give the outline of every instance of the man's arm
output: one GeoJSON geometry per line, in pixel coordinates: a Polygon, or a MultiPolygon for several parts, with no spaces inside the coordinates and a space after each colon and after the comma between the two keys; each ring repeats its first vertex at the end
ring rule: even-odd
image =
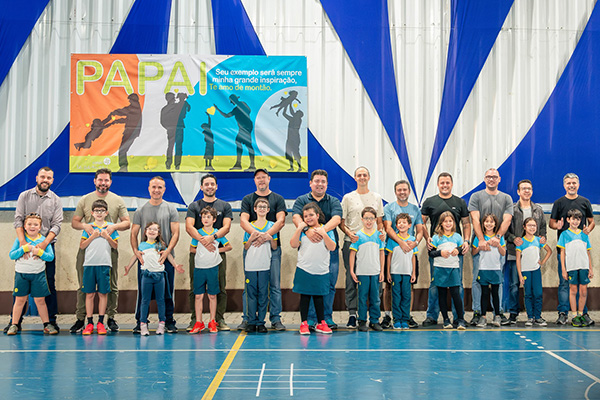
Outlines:
{"type": "Polygon", "coordinates": [[[92,235],[94,231],[91,224],[88,224],[83,222],[83,218],[82,216],[74,215],[71,222],[72,228],[76,230],[83,230],[89,234],[87,235],[92,235]]]}
{"type": "Polygon", "coordinates": [[[198,232],[194,225],[195,225],[195,218],[191,217],[186,217],[185,223],[185,227],[186,231],[190,237],[199,241],[202,237],[198,232]]]}
{"type": "Polygon", "coordinates": [[[480,213],[478,210],[474,210],[470,212],[470,213],[473,229],[480,242],[485,242],[483,233],[481,229],[480,217],[480,213]]]}
{"type": "Polygon", "coordinates": [[[273,236],[278,233],[285,225],[285,220],[286,212],[284,211],[278,211],[276,215],[276,220],[273,225],[267,232],[271,237],[275,237],[273,236]]]}
{"type": "Polygon", "coordinates": [[[331,218],[323,227],[326,232],[330,231],[336,228],[341,222],[341,217],[337,215],[333,216],[331,218]]]}
{"type": "Polygon", "coordinates": [[[503,217],[502,222],[499,229],[497,233],[497,235],[501,236],[505,236],[504,235],[510,226],[511,224],[512,219],[512,215],[507,213],[503,215],[503,217]]]}
{"type": "Polygon", "coordinates": [[[251,233],[255,230],[251,225],[249,220],[250,216],[249,214],[245,212],[241,212],[240,215],[240,226],[243,230],[249,234],[253,234],[251,233]]]}

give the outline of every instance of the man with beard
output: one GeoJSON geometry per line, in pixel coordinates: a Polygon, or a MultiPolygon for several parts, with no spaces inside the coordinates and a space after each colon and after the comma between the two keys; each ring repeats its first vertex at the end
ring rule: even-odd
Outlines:
{"type": "MultiPolygon", "coordinates": [[[[47,238],[41,243],[36,246],[44,250],[50,245],[55,255],[54,246],[57,237],[60,232],[63,219],[62,203],[60,199],[50,188],[53,182],[53,171],[48,167],[43,167],[38,172],[36,179],[36,187],[25,191],[20,194],[17,201],[14,220],[14,226],[21,246],[26,245],[27,243],[23,226],[25,216],[32,213],[38,214],[42,220],[42,228],[40,233],[47,238]]],[[[56,322],[56,318],[58,310],[56,289],[55,285],[56,257],[52,261],[46,261],[46,276],[50,293],[45,299],[48,310],[49,317],[49,321],[59,332],[59,328],[56,322]]],[[[16,324],[21,331],[22,317],[16,324]]],[[[5,334],[12,323],[12,320],[4,330],[5,334]]],[[[29,253],[25,253],[24,258],[30,258],[29,253]]],[[[25,308],[21,316],[25,314],[25,308]]]]}
{"type": "MultiPolygon", "coordinates": [[[[121,197],[109,191],[112,181],[112,172],[108,169],[103,168],[96,171],[94,181],[96,190],[82,197],[78,203],[71,223],[74,230],[85,230],[89,235],[93,235],[93,226],[94,221],[92,205],[95,201],[101,199],[108,203],[108,214],[105,221],[114,223],[106,228],[108,235],[112,234],[115,230],[122,231],[129,229],[130,225],[129,215],[125,203],[121,197]]],[[[112,332],[117,332],[119,327],[114,318],[118,303],[118,288],[117,284],[118,270],[118,249],[111,249],[111,256],[112,264],[110,280],[111,291],[108,295],[107,314],[108,318],[107,325],[112,332]]],[[[81,290],[83,278],[83,265],[85,257],[85,250],[79,249],[76,261],[76,269],[79,283],[79,287],[77,292],[76,321],[70,329],[71,334],[83,331],[86,313],[85,304],[85,295],[81,290]]]]}

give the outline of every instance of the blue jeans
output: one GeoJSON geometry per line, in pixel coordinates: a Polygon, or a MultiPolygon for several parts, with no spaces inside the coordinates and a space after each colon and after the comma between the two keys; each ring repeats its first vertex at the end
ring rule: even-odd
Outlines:
{"type": "MultiPolygon", "coordinates": [[[[569,284],[567,280],[563,279],[562,275],[561,258],[560,249],[557,249],[558,271],[559,280],[558,293],[558,305],[557,312],[562,313],[568,314],[570,309],[569,294],[569,284]]],[[[577,290],[576,302],[579,303],[579,286],[577,290]]],[[[587,304],[584,308],[584,313],[588,313],[587,304]]]]}
{"type": "MultiPolygon", "coordinates": [[[[166,259],[164,263],[166,281],[164,287],[163,297],[165,306],[165,315],[166,323],[172,324],[176,323],[173,316],[174,312],[174,277],[175,271],[173,265],[166,259]]],[[[138,280],[138,294],[136,302],[135,317],[137,323],[142,322],[149,322],[140,318],[140,311],[142,300],[142,273],[141,266],[138,261],[138,270],[137,274],[138,280]]],[[[152,297],[152,292],[150,294],[152,297]]]]}
{"type": "MultiPolygon", "coordinates": [[[[329,269],[330,287],[329,293],[324,296],[324,317],[326,321],[332,321],[333,304],[336,291],[336,286],[339,270],[339,248],[336,247],[334,251],[330,252],[330,262],[329,269]]],[[[317,321],[317,319],[312,298],[311,299],[310,305],[309,309],[308,320],[312,322],[317,321]]]]}
{"type": "MultiPolygon", "coordinates": [[[[269,288],[269,307],[270,321],[273,324],[281,320],[282,300],[280,280],[281,272],[281,247],[278,247],[276,250],[272,250],[271,257],[270,271],[269,288]]],[[[243,299],[243,313],[242,317],[244,321],[249,321],[246,311],[247,308],[246,303],[246,288],[244,287],[242,299],[243,299]]],[[[247,251],[243,249],[243,263],[245,259],[247,251]]]]}
{"type": "Polygon", "coordinates": [[[358,275],[358,321],[367,321],[367,310],[369,314],[369,319],[371,323],[378,323],[381,315],[380,306],[379,285],[379,275],[358,275]],[[367,309],[367,301],[368,299],[369,305],[367,309]]]}
{"type": "Polygon", "coordinates": [[[524,285],[524,297],[526,310],[528,318],[540,319],[542,310],[543,298],[542,293],[543,295],[541,268],[534,271],[523,271],[522,273],[525,280],[524,285]]]}
{"type": "Polygon", "coordinates": [[[165,272],[159,274],[160,278],[149,276],[144,273],[141,274],[141,295],[140,318],[141,322],[146,323],[147,321],[149,310],[149,306],[151,301],[153,290],[154,290],[158,312],[159,321],[165,321],[165,272]]]}
{"type": "Polygon", "coordinates": [[[410,282],[411,276],[409,275],[392,274],[392,306],[394,322],[403,322],[408,323],[410,316],[411,288],[411,284],[410,282]]]}
{"type": "Polygon", "coordinates": [[[244,313],[247,317],[248,324],[257,326],[264,325],[268,302],[269,286],[269,281],[270,271],[267,270],[263,271],[245,271],[244,308],[244,313]]]}
{"type": "Polygon", "coordinates": [[[507,260],[505,266],[505,274],[508,279],[508,293],[502,293],[507,294],[503,307],[506,310],[511,314],[518,315],[519,313],[519,283],[520,285],[516,263],[516,260],[507,260]]]}
{"type": "MultiPolygon", "coordinates": [[[[430,284],[428,292],[428,300],[427,317],[437,321],[440,311],[439,306],[439,302],[438,287],[430,284]]],[[[462,279],[463,275],[463,262],[464,256],[459,254],[459,271],[461,279],[460,282],[460,295],[464,305],[464,291],[462,279]]],[[[433,258],[429,257],[430,271],[430,276],[433,277],[434,266],[433,265],[433,258]]],[[[457,320],[457,314],[453,302],[452,303],[452,309],[454,320],[457,320]]]]}
{"type": "MultiPolygon", "coordinates": [[[[473,256],[473,271],[472,294],[472,310],[475,312],[481,312],[481,286],[477,279],[479,271],[479,253],[473,256]]],[[[499,289],[500,314],[504,312],[502,305],[503,297],[503,285],[501,282],[499,289]]],[[[505,258],[503,257],[501,262],[502,266],[502,271],[504,271],[504,262],[505,258]]]]}

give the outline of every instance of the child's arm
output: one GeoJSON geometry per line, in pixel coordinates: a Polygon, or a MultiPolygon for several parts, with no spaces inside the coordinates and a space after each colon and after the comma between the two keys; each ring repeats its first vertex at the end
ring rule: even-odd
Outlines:
{"type": "Polygon", "coordinates": [[[591,250],[589,249],[587,250],[588,254],[589,264],[589,269],[588,278],[591,279],[593,278],[594,274],[593,275],[592,263],[591,250]]]}
{"type": "Polygon", "coordinates": [[[382,248],[380,251],[380,267],[379,282],[383,282],[384,280],[384,274],[385,256],[384,251],[382,248]]]}
{"type": "Polygon", "coordinates": [[[521,285],[524,285],[524,278],[522,274],[521,259],[521,251],[517,250],[516,251],[516,263],[519,280],[521,285]]]}
{"type": "Polygon", "coordinates": [[[257,238],[259,236],[258,231],[254,230],[244,245],[244,249],[247,250],[251,247],[252,244],[257,238]]]}
{"type": "Polygon", "coordinates": [[[540,263],[540,266],[542,266],[547,262],[550,257],[552,253],[552,250],[550,246],[546,244],[542,247],[546,250],[546,254],[545,256],[540,263]]]}
{"type": "Polygon", "coordinates": [[[179,274],[184,272],[183,265],[184,264],[177,264],[174,258],[170,252],[167,257],[167,259],[179,274]]]}
{"type": "Polygon", "coordinates": [[[190,246],[190,250],[189,250],[191,254],[196,254],[196,247],[191,245],[190,246]]]}
{"type": "Polygon", "coordinates": [[[334,251],[336,247],[336,243],[331,239],[323,227],[318,227],[320,228],[314,228],[315,232],[322,236],[326,248],[330,251],[334,251]]]}
{"type": "Polygon", "coordinates": [[[567,280],[568,282],[568,275],[566,270],[565,261],[566,254],[565,253],[565,249],[563,248],[560,249],[561,259],[561,267],[563,279],[567,280]]]}
{"type": "Polygon", "coordinates": [[[26,253],[30,251],[32,246],[28,244],[21,246],[19,240],[17,239],[14,243],[9,254],[10,259],[12,260],[16,260],[20,258],[26,253]]]}
{"type": "Polygon", "coordinates": [[[51,246],[49,246],[44,249],[41,248],[36,245],[31,249],[32,253],[31,254],[38,257],[44,261],[47,262],[54,260],[54,253],[51,246]]]}
{"type": "Polygon", "coordinates": [[[222,247],[219,247],[219,253],[224,253],[229,251],[232,250],[232,246],[231,243],[228,242],[227,244],[222,247]]]}
{"type": "MultiPolygon", "coordinates": [[[[131,257],[131,258],[129,262],[125,267],[125,271],[124,276],[127,276],[130,270],[138,259],[137,258],[135,254],[131,257]]],[[[141,253],[143,253],[142,251],[141,253]]]]}
{"type": "Polygon", "coordinates": [[[413,254],[412,261],[412,271],[411,278],[410,282],[412,283],[416,282],[416,255],[413,254]]]}
{"type": "Polygon", "coordinates": [[[350,250],[349,259],[349,263],[351,276],[355,283],[358,283],[358,279],[355,273],[355,267],[356,251],[354,250],[350,250]]]}
{"type": "Polygon", "coordinates": [[[477,255],[480,251],[479,247],[472,246],[472,255],[477,255]]]}
{"type": "Polygon", "coordinates": [[[503,246],[499,245],[498,248],[498,250],[501,256],[505,256],[506,254],[506,246],[503,246]]]}
{"type": "Polygon", "coordinates": [[[387,281],[388,283],[392,283],[391,271],[391,263],[393,252],[388,252],[387,263],[388,261],[388,266],[390,266],[388,269],[387,274],[387,281]]]}
{"type": "Polygon", "coordinates": [[[100,237],[100,232],[97,230],[95,228],[93,232],[87,239],[82,237],[80,244],[80,249],[84,249],[87,248],[92,241],[97,238],[100,237]]]}
{"type": "Polygon", "coordinates": [[[298,248],[300,245],[300,237],[303,229],[307,226],[304,222],[305,221],[300,221],[298,225],[296,230],[292,236],[290,240],[290,246],[293,248],[298,248]]]}
{"type": "Polygon", "coordinates": [[[101,233],[101,236],[108,241],[109,244],[111,248],[116,249],[118,248],[118,242],[111,237],[108,233],[106,229],[103,229],[101,233]]]}

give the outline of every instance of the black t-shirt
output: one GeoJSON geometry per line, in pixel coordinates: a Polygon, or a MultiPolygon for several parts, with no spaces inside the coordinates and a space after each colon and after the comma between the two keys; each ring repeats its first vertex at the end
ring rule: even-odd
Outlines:
{"type": "Polygon", "coordinates": [[[223,227],[223,218],[229,218],[233,220],[232,208],[230,204],[217,198],[214,202],[205,202],[202,198],[197,201],[192,203],[188,208],[186,218],[195,218],[194,226],[197,230],[203,227],[200,211],[207,206],[213,207],[217,212],[217,218],[213,226],[217,231],[223,227]]]}
{"type": "Polygon", "coordinates": [[[557,233],[557,241],[560,236],[560,234],[570,228],[566,218],[569,210],[573,209],[577,209],[581,211],[583,215],[583,217],[578,228],[581,229],[588,225],[587,218],[593,218],[593,212],[591,204],[589,200],[583,196],[579,196],[575,199],[571,200],[564,196],[554,202],[551,213],[551,219],[558,221],[564,218],[564,223],[562,228],[557,233]]]}
{"type": "MultiPolygon", "coordinates": [[[[257,215],[254,209],[254,204],[257,199],[264,198],[269,202],[269,211],[267,214],[266,219],[273,222],[277,222],[277,214],[282,211],[287,215],[287,211],[284,198],[279,194],[272,192],[265,196],[260,196],[254,192],[247,195],[242,199],[241,206],[241,210],[240,214],[245,213],[249,214],[249,221],[251,222],[257,220],[257,215]]],[[[278,246],[281,246],[282,240],[279,234],[278,240],[276,241],[278,246]]]]}
{"type": "Polygon", "coordinates": [[[468,208],[466,202],[461,198],[454,195],[447,199],[443,199],[438,194],[425,200],[421,209],[422,216],[427,216],[430,220],[431,225],[430,232],[430,236],[434,236],[434,232],[439,220],[440,215],[444,212],[449,211],[453,214],[456,226],[456,232],[460,235],[462,235],[461,228],[461,219],[469,216],[468,208]]]}

